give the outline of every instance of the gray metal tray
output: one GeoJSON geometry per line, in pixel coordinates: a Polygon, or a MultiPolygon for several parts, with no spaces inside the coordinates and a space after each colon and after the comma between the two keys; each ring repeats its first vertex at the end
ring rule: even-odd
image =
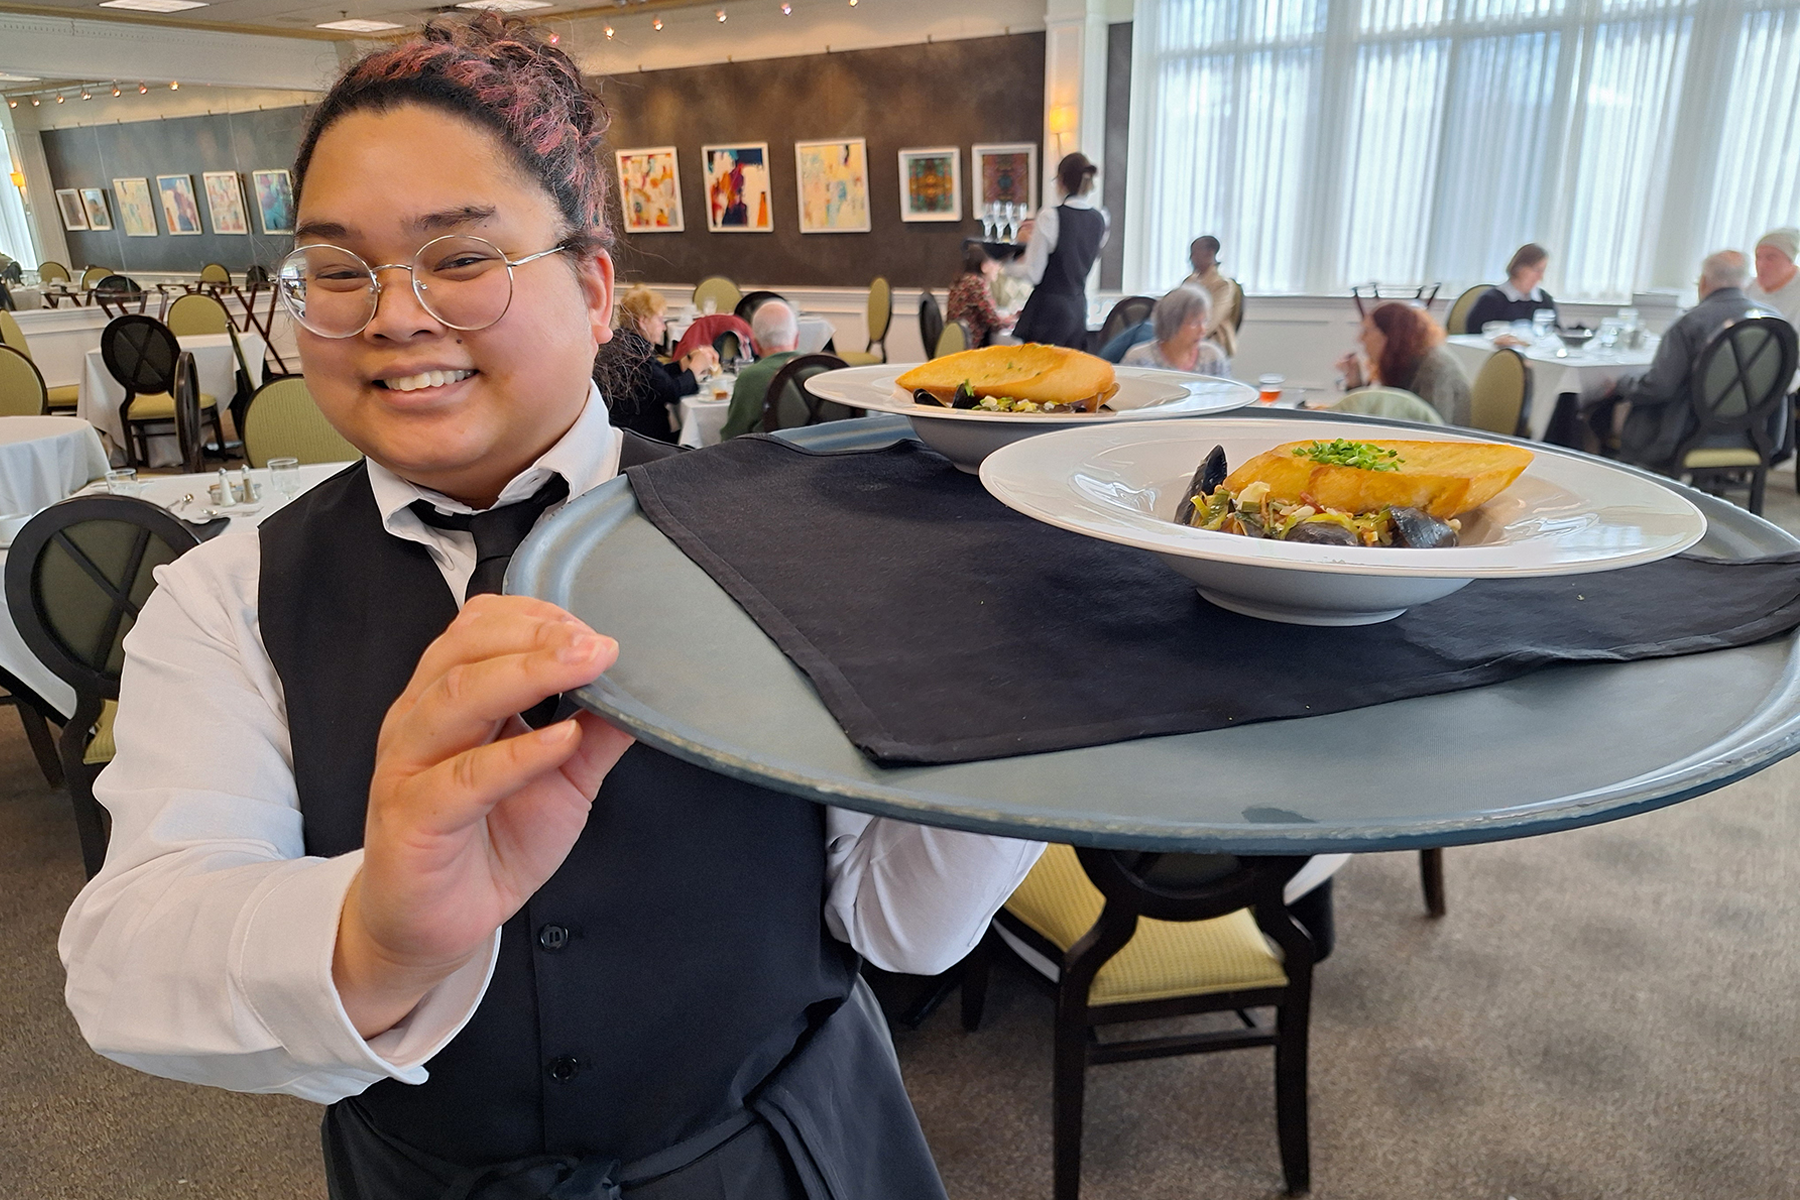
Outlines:
{"type": "MultiPolygon", "coordinates": [[[[1726,651],[1634,663],[1559,667],[1502,684],[1325,716],[966,764],[883,769],[872,764],[847,740],[806,679],[730,597],[642,516],[626,479],[591,491],[539,528],[513,561],[507,588],[557,603],[621,643],[620,660],[606,676],[578,694],[579,701],[660,749],[725,773],[832,805],[954,828],[1107,847],[1270,854],[1376,851],[1493,841],[1578,827],[1647,811],[1716,789],[1800,750],[1800,635],[1726,651]]],[[[1711,528],[1695,552],[1739,558],[1791,551],[1800,541],[1728,503],[1681,488],[1705,512],[1711,528]]],[[[793,439],[818,449],[867,449],[908,435],[901,418],[870,418],[799,430],[793,439]]]]}

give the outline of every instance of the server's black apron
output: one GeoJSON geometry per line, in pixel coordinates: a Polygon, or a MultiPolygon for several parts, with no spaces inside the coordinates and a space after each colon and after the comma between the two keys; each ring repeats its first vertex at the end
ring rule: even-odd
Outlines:
{"type": "Polygon", "coordinates": [[[1059,216],[1057,245],[1048,258],[1043,276],[1028,298],[1013,332],[1021,340],[1085,349],[1088,338],[1086,280],[1106,235],[1106,219],[1099,210],[1061,205],[1056,210],[1059,216]]]}
{"type": "MultiPolygon", "coordinates": [[[[328,1109],[323,1134],[333,1200],[624,1196],[673,1200],[803,1196],[810,1200],[911,1200],[944,1195],[876,1010],[857,981],[855,956],[824,929],[824,810],[797,798],[725,778],[638,744],[629,750],[601,787],[586,826],[562,867],[504,927],[492,982],[468,1025],[430,1061],[424,1085],[384,1080],[328,1109]]],[[[425,649],[458,612],[449,588],[423,546],[387,535],[361,464],[302,495],[261,525],[260,631],[284,690],[307,853],[336,856],[361,846],[378,729],[425,649]]]]}

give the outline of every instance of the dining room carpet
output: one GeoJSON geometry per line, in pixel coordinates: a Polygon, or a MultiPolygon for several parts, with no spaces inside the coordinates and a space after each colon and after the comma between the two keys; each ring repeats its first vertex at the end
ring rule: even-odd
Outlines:
{"type": "MultiPolygon", "coordinates": [[[[1415,854],[1359,856],[1338,876],[1336,953],[1316,973],[1311,1061],[1313,1196],[1321,1200],[1800,1200],[1800,757],[1709,796],[1600,828],[1446,852],[1450,914],[1437,921],[1423,915],[1415,854]]],[[[55,941],[63,911],[83,879],[65,795],[43,784],[14,716],[0,710],[0,1197],[14,1200],[163,1197],[322,1200],[315,1105],[286,1097],[240,1095],[147,1077],[91,1054],[63,1005],[55,941]]],[[[1265,1200],[1280,1193],[1268,1052],[1258,1050],[1097,1067],[1089,1073],[1083,1194],[1091,1200],[1265,1200]]],[[[996,970],[982,1030],[968,1035],[957,1024],[955,999],[897,1042],[910,1089],[954,1200],[1050,1196],[1050,1003],[1017,966],[996,970]]],[[[1769,515],[1800,533],[1800,505],[1787,470],[1771,482],[1769,515]]]]}

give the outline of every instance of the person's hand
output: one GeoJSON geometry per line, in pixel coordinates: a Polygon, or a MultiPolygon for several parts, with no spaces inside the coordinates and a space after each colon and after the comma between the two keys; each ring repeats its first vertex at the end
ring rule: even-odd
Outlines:
{"type": "Polygon", "coordinates": [[[1497,347],[1508,348],[1522,348],[1529,347],[1531,343],[1512,334],[1508,333],[1499,335],[1492,339],[1492,344],[1497,347]]]}
{"type": "Polygon", "coordinates": [[[1361,362],[1359,357],[1353,350],[1341,356],[1335,363],[1336,369],[1342,374],[1347,389],[1362,386],[1361,362]]]}
{"type": "Polygon", "coordinates": [[[682,360],[682,369],[693,372],[698,377],[710,372],[719,365],[720,359],[715,350],[707,346],[700,346],[690,351],[682,360]]]}
{"type": "Polygon", "coordinates": [[[497,927],[519,910],[562,863],[582,830],[600,783],[634,739],[588,712],[532,732],[517,715],[545,698],[590,683],[617,659],[617,645],[554,605],[525,597],[485,595],[470,600],[447,630],[426,649],[409,683],[383,720],[370,788],[363,865],[344,900],[332,972],[340,997],[358,1031],[370,1038],[403,1018],[431,988],[484,950],[497,927]]]}

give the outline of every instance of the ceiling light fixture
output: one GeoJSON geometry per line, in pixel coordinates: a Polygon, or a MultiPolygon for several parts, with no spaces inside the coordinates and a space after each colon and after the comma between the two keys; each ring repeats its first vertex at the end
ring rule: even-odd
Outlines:
{"type": "Polygon", "coordinates": [[[653,29],[657,31],[662,31],[664,23],[661,18],[659,16],[653,20],[653,29]]]}
{"type": "Polygon", "coordinates": [[[10,108],[18,108],[18,102],[16,98],[9,98],[8,103],[10,108]]]}
{"type": "Polygon", "coordinates": [[[139,91],[139,95],[147,94],[148,88],[144,83],[140,82],[139,91]]]}
{"type": "Polygon", "coordinates": [[[91,100],[91,94],[85,87],[81,93],[81,99],[84,101],[91,100]]]}
{"type": "Polygon", "coordinates": [[[206,0],[101,0],[99,6],[120,9],[158,13],[170,13],[207,6],[206,0]]]}
{"type": "Polygon", "coordinates": [[[56,104],[62,104],[65,100],[65,95],[58,93],[55,97],[56,104]]]}
{"type": "Polygon", "coordinates": [[[169,86],[171,91],[178,90],[180,85],[178,81],[171,81],[169,86]]]}
{"type": "Polygon", "coordinates": [[[552,7],[550,0],[461,0],[455,7],[466,9],[482,9],[508,13],[552,7]]]}
{"type": "Polygon", "coordinates": [[[112,87],[111,92],[112,96],[116,98],[121,95],[121,88],[116,84],[112,87]]]}
{"type": "Polygon", "coordinates": [[[615,35],[615,29],[609,25],[604,28],[604,35],[608,40],[613,39],[615,35]]]}
{"type": "Polygon", "coordinates": [[[402,28],[400,24],[396,23],[361,19],[346,19],[337,21],[317,24],[315,28],[337,31],[360,33],[373,33],[402,28]]]}
{"type": "Polygon", "coordinates": [[[35,107],[41,106],[41,101],[39,97],[33,96],[31,99],[32,105],[35,107]]]}
{"type": "Polygon", "coordinates": [[[727,13],[722,9],[716,10],[715,16],[718,22],[723,23],[727,20],[727,13]]]}
{"type": "Polygon", "coordinates": [[[560,35],[556,33],[552,33],[548,40],[550,45],[558,45],[560,41],[560,35]]]}
{"type": "Polygon", "coordinates": [[[791,3],[783,3],[781,6],[781,11],[784,16],[792,14],[792,7],[791,3]]]}

